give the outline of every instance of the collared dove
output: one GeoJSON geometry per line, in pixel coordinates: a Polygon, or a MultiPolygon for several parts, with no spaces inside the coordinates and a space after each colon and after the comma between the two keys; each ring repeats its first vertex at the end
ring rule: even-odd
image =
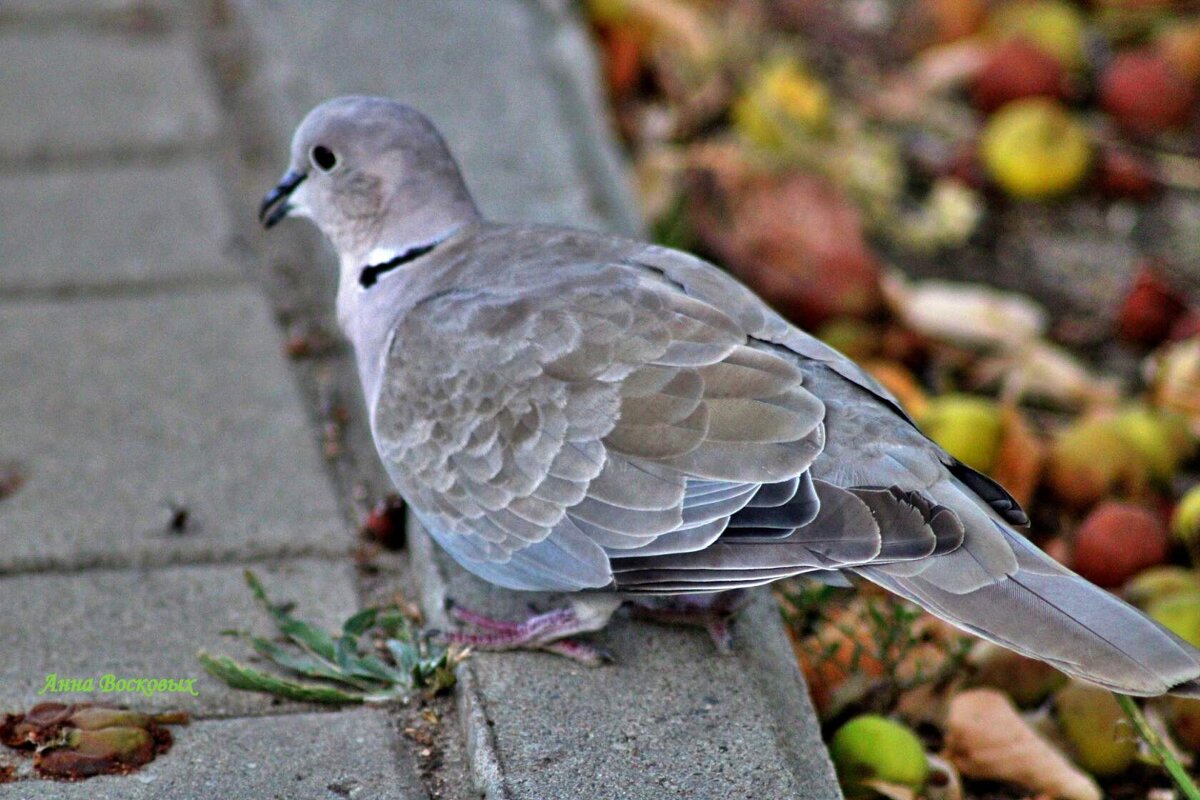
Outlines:
{"type": "Polygon", "coordinates": [[[541,616],[535,629],[477,619],[497,641],[542,644],[605,624],[620,596],[690,594],[750,587],[801,573],[861,575],[955,625],[1096,684],[1134,695],[1200,692],[1200,653],[1132,607],[1054,562],[1013,528],[1029,522],[1019,505],[999,484],[959,462],[922,433],[890,394],[849,359],[785,321],[747,288],[713,265],[683,252],[617,236],[562,228],[488,223],[481,217],[446,146],[432,124],[414,109],[384,98],[343,97],[314,108],[295,132],[288,172],[263,201],[260,218],[269,227],[288,215],[309,217],[332,242],[340,260],[337,316],[355,351],[377,450],[391,478],[430,535],[470,572],[507,588],[582,593],[595,601],[541,616]]]}

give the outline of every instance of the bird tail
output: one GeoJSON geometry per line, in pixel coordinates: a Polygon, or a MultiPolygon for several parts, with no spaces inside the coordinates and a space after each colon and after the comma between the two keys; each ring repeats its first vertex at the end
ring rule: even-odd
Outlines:
{"type": "Polygon", "coordinates": [[[961,547],[950,553],[918,561],[857,567],[854,571],[965,630],[1030,657],[1045,661],[1069,675],[1128,695],[1151,696],[1167,693],[1200,697],[1200,652],[1129,604],[1058,564],[1024,537],[981,506],[957,484],[938,501],[959,500],[952,505],[963,519],[967,530],[961,547]]]}

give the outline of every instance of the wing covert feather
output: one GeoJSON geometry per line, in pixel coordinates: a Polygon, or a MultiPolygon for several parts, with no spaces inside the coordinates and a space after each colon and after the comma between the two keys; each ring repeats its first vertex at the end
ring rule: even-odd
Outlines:
{"type": "Polygon", "coordinates": [[[431,294],[398,319],[375,406],[376,441],[393,478],[437,540],[459,559],[502,585],[545,588],[597,588],[613,581],[607,553],[640,550],[696,549],[712,542],[764,484],[791,484],[821,452],[823,405],[808,391],[789,355],[751,339],[736,319],[720,307],[643,276],[628,267],[600,265],[586,278],[508,291],[459,289],[431,294]],[[560,538],[576,542],[569,551],[542,544],[560,538]],[[706,481],[689,496],[688,481],[706,481]]]}

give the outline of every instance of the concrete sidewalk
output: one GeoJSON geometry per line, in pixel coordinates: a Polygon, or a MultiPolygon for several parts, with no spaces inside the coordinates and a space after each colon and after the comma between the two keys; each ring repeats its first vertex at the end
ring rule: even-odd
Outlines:
{"type": "Polygon", "coordinates": [[[47,674],[198,677],[199,696],[101,697],[147,708],[186,708],[200,721],[177,731],[177,747],[140,773],[67,785],[28,780],[0,785],[0,797],[712,798],[833,798],[839,796],[802,683],[770,601],[762,596],[738,627],[738,657],[720,658],[701,634],[620,620],[603,637],[619,664],[590,671],[544,655],[477,656],[461,668],[457,697],[430,707],[441,724],[416,736],[410,709],[326,710],[231,690],[204,675],[194,657],[198,647],[244,656],[219,631],[265,625],[240,577],[253,564],[274,597],[296,601],[299,615],[333,626],[362,604],[400,589],[420,599],[437,625],[444,597],[517,614],[532,597],[489,589],[444,560],[419,531],[410,532],[410,554],[354,559],[354,532],[363,500],[388,490],[367,434],[350,357],[344,345],[298,363],[285,358],[283,329],[332,329],[333,261],[312,230],[292,222],[267,238],[254,226],[253,207],[284,166],[290,130],[311,105],[337,93],[381,93],[407,100],[432,115],[449,139],[485,212],[500,219],[560,222],[629,232],[639,225],[600,109],[587,40],[565,2],[522,0],[423,0],[288,4],[251,0],[194,4],[164,0],[25,0],[0,7],[0,107],[22,110],[0,116],[0,460],[18,465],[26,483],[0,503],[0,710],[29,707],[47,674]],[[189,509],[184,531],[171,530],[172,508],[189,509]]]}

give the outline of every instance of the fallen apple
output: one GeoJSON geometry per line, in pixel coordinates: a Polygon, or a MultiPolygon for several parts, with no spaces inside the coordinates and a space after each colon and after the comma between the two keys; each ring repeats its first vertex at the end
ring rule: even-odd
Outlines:
{"type": "Polygon", "coordinates": [[[919,789],[925,784],[929,770],[927,757],[919,739],[907,726],[878,715],[862,715],[847,722],[834,735],[830,743],[830,754],[844,787],[849,792],[866,780],[878,780],[919,789]]]}
{"type": "Polygon", "coordinates": [[[1067,75],[1061,63],[1042,49],[1023,37],[1003,42],[992,51],[984,65],[974,77],[971,87],[971,99],[976,108],[986,113],[992,112],[1011,101],[1027,97],[1038,96],[1066,99],[1068,95],[1067,75]]]}
{"type": "Polygon", "coordinates": [[[1091,148],[1086,129],[1058,101],[1043,97],[1031,97],[1011,102],[1000,109],[988,120],[980,140],[981,155],[985,166],[993,180],[1012,196],[1022,199],[1044,199],[1064,194],[1077,187],[1086,175],[1091,158],[1091,148]]]}
{"type": "Polygon", "coordinates": [[[1100,105],[1119,126],[1132,133],[1147,136],[1181,126],[1189,119],[1195,100],[1193,89],[1186,78],[1162,55],[1150,49],[1143,49],[1119,54],[1102,74],[1099,84],[1100,105]]]}
{"type": "Polygon", "coordinates": [[[977,470],[984,472],[990,471],[996,459],[1002,432],[1002,421],[1000,409],[995,402],[988,399],[963,395],[949,395],[933,399],[919,421],[925,433],[958,460],[977,470]]]}
{"type": "Polygon", "coordinates": [[[1073,681],[1055,694],[1055,706],[1060,727],[1069,743],[1074,760],[1091,774],[1100,777],[1109,777],[1121,774],[1131,766],[1138,752],[1137,738],[1128,725],[1126,716],[1109,691],[1099,687],[1073,681]]]}
{"type": "Polygon", "coordinates": [[[1166,558],[1168,547],[1167,531],[1158,516],[1148,509],[1132,504],[1109,501],[1098,506],[1084,521],[1076,531],[1074,549],[1074,568],[1081,575],[1094,583],[1107,588],[1119,587],[1143,569],[1161,564],[1166,558]]]}

